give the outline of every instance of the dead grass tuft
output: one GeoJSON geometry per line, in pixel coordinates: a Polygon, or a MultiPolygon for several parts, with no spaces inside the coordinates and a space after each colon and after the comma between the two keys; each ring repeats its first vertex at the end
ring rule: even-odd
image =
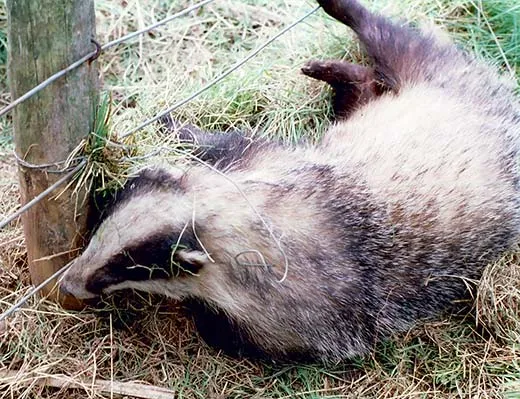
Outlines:
{"type": "Polygon", "coordinates": [[[479,293],[476,301],[478,321],[490,331],[493,336],[506,342],[516,343],[520,343],[520,259],[518,253],[513,253],[503,258],[502,261],[488,268],[481,280],[479,288],[479,293]]]}

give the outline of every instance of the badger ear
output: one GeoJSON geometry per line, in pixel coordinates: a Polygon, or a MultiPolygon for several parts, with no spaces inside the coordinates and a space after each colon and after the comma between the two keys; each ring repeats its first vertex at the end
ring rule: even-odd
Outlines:
{"type": "Polygon", "coordinates": [[[204,266],[211,261],[209,256],[207,253],[197,250],[193,250],[183,249],[176,252],[177,259],[183,263],[191,265],[193,268],[198,270],[204,266]]]}

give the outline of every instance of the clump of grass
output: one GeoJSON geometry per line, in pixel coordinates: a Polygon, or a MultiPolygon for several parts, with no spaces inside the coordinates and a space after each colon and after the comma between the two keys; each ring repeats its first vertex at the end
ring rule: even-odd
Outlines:
{"type": "MultiPolygon", "coordinates": [[[[203,345],[178,304],[152,296],[135,294],[135,298],[115,297],[109,303],[77,313],[70,313],[49,302],[34,300],[27,309],[13,316],[0,331],[0,397],[44,398],[97,396],[89,384],[84,390],[55,390],[25,379],[30,375],[64,374],[75,380],[102,378],[123,381],[140,381],[175,389],[179,397],[197,398],[216,397],[289,398],[358,397],[398,398],[437,397],[520,397],[520,324],[520,274],[518,254],[513,254],[490,266],[480,284],[475,307],[467,316],[449,315],[378,346],[371,355],[339,365],[276,366],[229,359],[203,345]],[[16,382],[1,377],[4,370],[21,371],[16,382]]],[[[119,143],[116,137],[195,91],[315,4],[293,0],[260,1],[254,0],[229,1],[221,0],[127,45],[111,49],[100,60],[101,73],[111,97],[101,101],[93,134],[80,146],[90,165],[82,178],[86,186],[95,185],[101,192],[121,183],[132,170],[148,162],[180,162],[175,135],[161,132],[157,123],[119,143]]],[[[329,91],[324,85],[301,76],[298,69],[310,58],[333,58],[362,59],[362,52],[345,27],[318,12],[222,82],[175,112],[174,117],[213,130],[239,129],[258,136],[263,135],[288,141],[317,140],[329,123],[329,91]]],[[[366,0],[373,8],[419,23],[433,20],[447,28],[459,43],[506,71],[518,71],[520,50],[518,46],[518,7],[515,0],[423,0],[398,2],[394,0],[366,0]]],[[[96,1],[99,39],[103,43],[146,25],[187,6],[188,1],[145,0],[137,2],[96,1]]],[[[0,232],[0,311],[24,294],[28,285],[22,236],[19,224],[0,232]]],[[[14,159],[0,157],[0,213],[7,213],[18,204],[14,159]]]]}
{"type": "Polygon", "coordinates": [[[85,189],[89,192],[95,193],[112,191],[123,186],[128,168],[130,163],[127,161],[135,151],[129,147],[117,142],[117,137],[110,131],[111,109],[111,97],[107,94],[103,94],[95,111],[93,131],[78,145],[69,158],[73,159],[78,156],[86,158],[86,166],[76,183],[76,190],[81,189],[85,189]]]}
{"type": "Polygon", "coordinates": [[[489,267],[486,271],[480,282],[476,304],[478,321],[481,324],[498,340],[506,342],[520,344],[520,263],[519,254],[516,252],[502,258],[502,261],[489,267]]]}

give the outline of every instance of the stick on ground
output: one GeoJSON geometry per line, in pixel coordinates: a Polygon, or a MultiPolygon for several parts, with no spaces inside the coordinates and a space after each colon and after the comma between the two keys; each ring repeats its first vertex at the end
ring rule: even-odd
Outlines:
{"type": "Polygon", "coordinates": [[[93,390],[98,393],[108,393],[135,398],[150,399],[171,399],[175,398],[175,391],[165,388],[133,382],[122,382],[96,379],[93,383],[85,379],[79,380],[68,376],[62,375],[28,374],[21,371],[0,371],[0,382],[9,382],[9,380],[18,384],[41,384],[45,386],[61,389],[78,389],[93,390]]]}

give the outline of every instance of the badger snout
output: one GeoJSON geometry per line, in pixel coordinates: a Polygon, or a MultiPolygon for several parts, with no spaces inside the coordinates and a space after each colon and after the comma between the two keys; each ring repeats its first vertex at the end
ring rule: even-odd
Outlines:
{"type": "Polygon", "coordinates": [[[74,296],[72,292],[70,292],[66,285],[62,282],[61,282],[59,286],[60,293],[61,293],[68,296],[74,296]]]}
{"type": "Polygon", "coordinates": [[[66,295],[69,295],[81,300],[86,299],[92,299],[98,296],[96,295],[86,289],[85,280],[77,270],[76,260],[71,262],[69,268],[65,273],[60,280],[59,285],[60,292],[66,295]]]}

